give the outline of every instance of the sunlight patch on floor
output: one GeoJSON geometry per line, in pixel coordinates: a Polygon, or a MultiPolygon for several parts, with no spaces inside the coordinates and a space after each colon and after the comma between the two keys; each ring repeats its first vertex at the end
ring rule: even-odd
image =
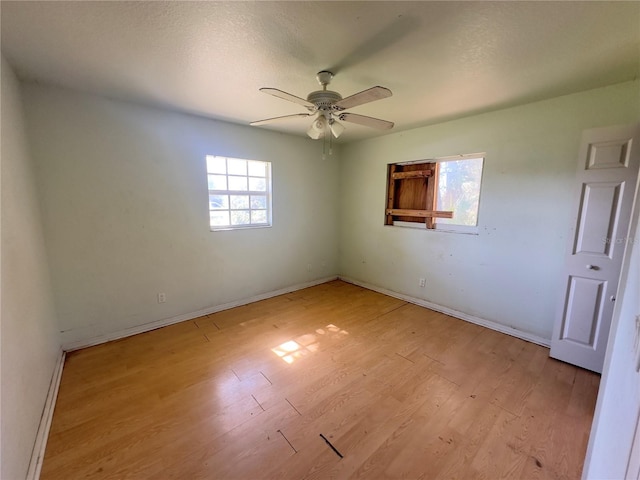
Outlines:
{"type": "Polygon", "coordinates": [[[310,333],[302,335],[294,339],[283,343],[278,346],[271,349],[276,355],[283,359],[286,363],[291,364],[295,361],[311,353],[318,351],[322,338],[339,338],[350,334],[345,330],[343,330],[333,324],[329,324],[323,328],[316,329],[314,333],[310,333]]]}

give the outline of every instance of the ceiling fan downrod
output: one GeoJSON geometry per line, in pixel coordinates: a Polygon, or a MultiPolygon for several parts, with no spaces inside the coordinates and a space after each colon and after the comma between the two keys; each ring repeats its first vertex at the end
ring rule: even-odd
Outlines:
{"type": "Polygon", "coordinates": [[[326,86],[330,83],[334,75],[331,71],[324,70],[317,73],[316,78],[318,82],[323,88],[323,90],[326,90],[326,86]]]}

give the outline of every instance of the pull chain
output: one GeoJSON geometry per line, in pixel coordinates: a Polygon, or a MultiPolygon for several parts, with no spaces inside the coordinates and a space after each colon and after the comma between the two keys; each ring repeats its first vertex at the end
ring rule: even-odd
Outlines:
{"type": "Polygon", "coordinates": [[[326,160],[326,136],[324,136],[323,139],[323,149],[322,160],[326,160]]]}

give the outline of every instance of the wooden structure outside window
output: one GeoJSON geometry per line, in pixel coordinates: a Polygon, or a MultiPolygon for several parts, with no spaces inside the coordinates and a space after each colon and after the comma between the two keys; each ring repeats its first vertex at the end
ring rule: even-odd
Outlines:
{"type": "Polygon", "coordinates": [[[453,218],[453,211],[436,211],[438,172],[438,162],[425,162],[423,163],[399,164],[388,164],[387,205],[385,213],[385,225],[393,225],[395,221],[399,221],[419,223],[425,223],[427,229],[435,229],[435,218],[453,218]]]}

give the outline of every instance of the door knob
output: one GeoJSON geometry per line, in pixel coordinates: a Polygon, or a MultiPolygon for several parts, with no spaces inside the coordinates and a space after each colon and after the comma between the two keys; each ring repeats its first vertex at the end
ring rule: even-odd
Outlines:
{"type": "Polygon", "coordinates": [[[590,270],[599,270],[599,267],[595,265],[588,264],[587,266],[586,264],[586,268],[590,270]]]}

